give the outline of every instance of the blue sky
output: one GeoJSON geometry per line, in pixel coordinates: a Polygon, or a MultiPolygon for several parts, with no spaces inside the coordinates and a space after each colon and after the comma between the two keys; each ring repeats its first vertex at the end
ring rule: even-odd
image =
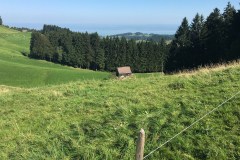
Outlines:
{"type": "MultiPolygon", "coordinates": [[[[221,11],[226,5],[229,0],[0,0],[0,14],[5,20],[5,22],[14,23],[46,23],[51,22],[56,23],[99,24],[179,24],[183,17],[186,16],[192,18],[197,12],[202,13],[206,16],[217,6],[221,11]]],[[[237,8],[239,8],[239,0],[232,0],[231,3],[237,8]]]]}
{"type": "Polygon", "coordinates": [[[191,21],[193,17],[197,12],[202,14],[206,17],[213,9],[217,7],[222,11],[226,6],[228,1],[235,6],[236,9],[239,9],[239,1],[237,0],[0,0],[0,12],[5,24],[24,23],[54,24],[68,24],[97,25],[153,25],[157,24],[172,25],[179,25],[185,16],[191,21]]]}

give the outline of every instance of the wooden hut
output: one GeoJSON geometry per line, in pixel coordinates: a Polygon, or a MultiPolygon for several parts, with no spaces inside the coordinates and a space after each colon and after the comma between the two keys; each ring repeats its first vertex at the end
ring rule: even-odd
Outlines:
{"type": "Polygon", "coordinates": [[[124,66],[126,67],[118,67],[117,70],[116,75],[119,77],[125,77],[133,75],[132,74],[131,68],[128,66],[124,66]]]}

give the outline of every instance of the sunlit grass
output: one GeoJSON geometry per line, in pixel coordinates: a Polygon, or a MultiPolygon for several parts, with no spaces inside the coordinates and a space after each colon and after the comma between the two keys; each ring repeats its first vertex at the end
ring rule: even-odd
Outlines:
{"type": "MultiPolygon", "coordinates": [[[[134,77],[120,81],[115,79],[102,81],[95,81],[75,82],[67,84],[33,89],[14,88],[5,86],[0,87],[2,91],[0,95],[0,124],[1,128],[0,135],[0,157],[7,159],[124,159],[133,159],[135,152],[135,142],[140,128],[144,128],[146,132],[146,145],[145,154],[154,149],[200,117],[230,97],[240,89],[240,66],[215,71],[209,72],[209,74],[200,73],[189,76],[169,75],[161,75],[145,77],[134,77]]],[[[239,104],[240,106],[240,95],[227,103],[221,108],[175,139],[170,143],[150,156],[150,159],[239,159],[240,155],[240,137],[239,133],[240,117],[239,104]]]]}
{"type": "MultiPolygon", "coordinates": [[[[0,27],[0,155],[0,159],[102,159],[134,159],[135,151],[135,144],[139,131],[142,127],[146,133],[145,155],[205,114],[217,106],[240,90],[240,68],[239,61],[234,64],[203,68],[196,71],[181,73],[174,75],[164,75],[160,73],[144,74],[137,74],[124,80],[112,79],[106,79],[109,75],[108,73],[96,72],[72,68],[43,61],[33,60],[23,56],[21,52],[28,49],[30,36],[27,43],[22,37],[31,35],[0,27]],[[2,37],[1,33],[7,34],[8,38],[2,37]]],[[[172,141],[151,155],[148,159],[240,159],[240,109],[240,94],[236,97],[172,141]]]]}
{"type": "Polygon", "coordinates": [[[24,33],[20,32],[0,26],[0,84],[5,85],[25,87],[37,87],[47,85],[51,85],[62,84],[67,82],[83,80],[94,80],[92,79],[99,80],[108,79],[110,73],[99,72],[95,72],[87,70],[80,69],[76,69],[44,61],[31,59],[30,59],[22,54],[26,54],[25,55],[29,54],[30,41],[31,33],[24,33]]]}

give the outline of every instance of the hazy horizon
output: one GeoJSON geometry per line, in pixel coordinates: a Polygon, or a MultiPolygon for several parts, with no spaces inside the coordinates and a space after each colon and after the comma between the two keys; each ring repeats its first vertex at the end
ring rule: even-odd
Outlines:
{"type": "MultiPolygon", "coordinates": [[[[150,34],[163,34],[170,35],[175,34],[176,31],[178,27],[178,25],[163,25],[159,24],[153,25],[103,25],[83,24],[85,25],[77,24],[48,24],[51,25],[56,25],[64,28],[68,28],[72,31],[79,32],[85,32],[94,33],[96,32],[102,36],[119,34],[123,33],[127,33],[129,32],[134,33],[138,32],[150,34]]],[[[44,24],[40,23],[9,23],[8,25],[11,27],[24,27],[32,29],[36,29],[38,30],[42,29],[44,24]]]]}
{"type": "Polygon", "coordinates": [[[2,18],[5,25],[20,27],[26,27],[30,28],[41,29],[44,24],[51,24],[69,28],[74,31],[86,32],[84,31],[93,32],[97,32],[102,35],[109,35],[130,32],[154,33],[159,34],[173,34],[175,33],[183,18],[185,17],[191,22],[196,13],[202,14],[206,18],[216,7],[223,11],[229,1],[237,9],[239,9],[239,2],[234,0],[204,0],[200,1],[184,0],[180,1],[176,0],[165,1],[161,0],[153,0],[149,1],[143,0],[123,0],[119,1],[105,0],[100,1],[96,0],[74,0],[68,1],[64,0],[60,1],[54,0],[49,1],[45,0],[34,0],[36,1],[21,0],[23,1],[15,0],[2,1],[0,7],[0,15],[2,18]]]}

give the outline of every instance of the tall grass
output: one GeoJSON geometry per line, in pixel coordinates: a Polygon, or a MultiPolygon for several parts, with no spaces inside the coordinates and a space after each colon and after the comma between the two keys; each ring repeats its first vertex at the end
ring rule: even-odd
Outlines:
{"type": "MultiPolygon", "coordinates": [[[[4,86],[0,86],[0,137],[1,141],[0,146],[0,157],[3,159],[133,159],[135,152],[135,142],[140,128],[144,128],[146,132],[146,142],[145,153],[148,153],[203,115],[240,90],[240,66],[236,66],[216,71],[212,71],[207,74],[201,73],[188,76],[171,75],[171,76],[158,74],[154,76],[144,77],[135,77],[121,81],[116,80],[96,81],[80,81],[62,85],[54,86],[48,86],[32,89],[16,88],[4,86]]],[[[239,94],[236,98],[226,104],[221,108],[159,150],[149,157],[149,159],[240,159],[240,136],[239,134],[240,112],[239,108],[240,102],[239,94]]]]}
{"type": "MultiPolygon", "coordinates": [[[[171,75],[165,75],[157,73],[151,74],[137,74],[131,78],[120,81],[116,79],[100,80],[108,77],[109,73],[96,72],[70,68],[43,61],[33,60],[23,56],[21,52],[29,52],[30,33],[23,33],[8,29],[0,26],[0,155],[0,159],[119,159],[133,159],[135,152],[135,144],[140,127],[146,130],[146,140],[145,153],[148,153],[209,111],[240,90],[240,67],[239,63],[211,68],[203,69],[194,72],[171,75]]],[[[240,97],[239,95],[215,112],[150,156],[149,159],[240,159],[240,136],[239,132],[240,120],[240,97]]]]}

